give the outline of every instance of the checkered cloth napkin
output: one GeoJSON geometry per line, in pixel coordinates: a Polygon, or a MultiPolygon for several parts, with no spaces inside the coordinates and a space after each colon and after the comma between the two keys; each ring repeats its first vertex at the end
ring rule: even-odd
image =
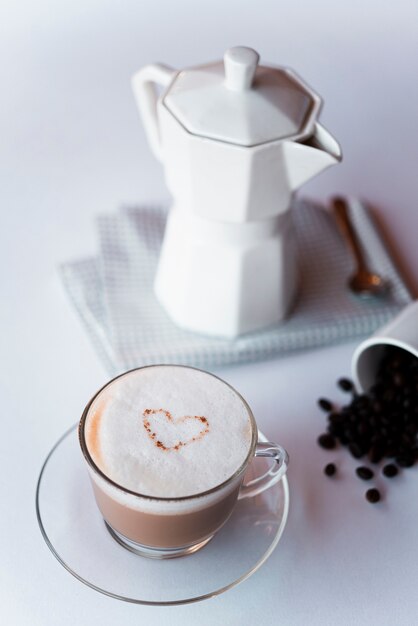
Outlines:
{"type": "Polygon", "coordinates": [[[385,248],[365,205],[356,200],[350,202],[351,217],[358,233],[370,267],[384,276],[390,286],[387,294],[380,299],[362,300],[351,295],[347,288],[347,278],[353,269],[353,261],[330,213],[318,205],[305,200],[294,202],[293,213],[301,261],[302,276],[300,293],[291,316],[281,324],[231,340],[208,337],[180,329],[171,321],[154,296],[152,286],[167,214],[166,209],[146,206],[123,208],[112,214],[99,215],[97,223],[100,246],[99,256],[65,263],[59,268],[63,284],[90,338],[109,373],[113,375],[135,367],[153,363],[179,363],[205,368],[265,358],[295,350],[305,349],[362,337],[371,333],[413,299],[385,248]]]}

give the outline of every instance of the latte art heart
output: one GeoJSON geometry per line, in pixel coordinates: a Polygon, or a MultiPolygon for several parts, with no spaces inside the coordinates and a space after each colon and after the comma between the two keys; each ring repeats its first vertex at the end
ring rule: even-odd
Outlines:
{"type": "Polygon", "coordinates": [[[188,445],[201,439],[209,433],[209,420],[204,416],[191,416],[187,415],[174,419],[171,413],[163,408],[157,409],[145,409],[143,412],[143,426],[154,445],[164,451],[179,450],[183,447],[188,445]],[[164,425],[165,434],[158,435],[159,426],[164,425]],[[168,442],[167,438],[173,440],[168,442]],[[167,440],[163,441],[164,437],[167,440]]]}
{"type": "MultiPolygon", "coordinates": [[[[88,450],[94,463],[105,476],[127,490],[155,498],[180,498],[204,492],[222,484],[238,470],[248,457],[254,434],[250,412],[240,396],[225,383],[209,373],[182,366],[155,365],[131,371],[117,378],[101,391],[90,407],[85,423],[85,435],[88,450]]],[[[135,507],[154,511],[167,504],[141,498],[135,500],[135,507]]],[[[182,511],[189,503],[183,502],[178,504],[182,511]]],[[[125,493],[121,498],[125,504],[125,493]]]]}

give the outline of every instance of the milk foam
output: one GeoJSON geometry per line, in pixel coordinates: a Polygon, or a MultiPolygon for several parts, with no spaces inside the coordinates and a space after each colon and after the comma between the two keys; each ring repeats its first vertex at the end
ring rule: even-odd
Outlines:
{"type": "Polygon", "coordinates": [[[103,473],[118,484],[132,491],[161,498],[173,498],[197,494],[219,485],[232,476],[242,465],[248,455],[252,440],[252,425],[247,406],[239,396],[222,381],[204,372],[177,366],[154,366],[133,371],[115,380],[98,395],[90,408],[85,425],[86,443],[93,460],[103,473]]]}

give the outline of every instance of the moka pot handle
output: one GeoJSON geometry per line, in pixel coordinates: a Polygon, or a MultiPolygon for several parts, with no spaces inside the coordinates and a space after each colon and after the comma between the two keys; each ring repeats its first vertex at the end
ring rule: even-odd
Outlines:
{"type": "Polygon", "coordinates": [[[177,73],[174,69],[162,64],[151,64],[144,67],[133,76],[131,82],[135,98],[145,130],[146,134],[151,150],[158,160],[162,160],[161,144],[157,108],[158,97],[157,87],[162,87],[164,92],[177,73]]]}

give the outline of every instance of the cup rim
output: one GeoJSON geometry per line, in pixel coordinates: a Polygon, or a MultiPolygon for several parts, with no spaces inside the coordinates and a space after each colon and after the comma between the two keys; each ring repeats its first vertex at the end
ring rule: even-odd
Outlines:
{"type": "Polygon", "coordinates": [[[114,377],[105,384],[95,393],[86,406],[81,417],[78,428],[78,433],[79,443],[84,457],[90,468],[109,484],[127,494],[153,501],[175,502],[191,500],[209,495],[220,490],[236,479],[246,468],[253,457],[258,439],[258,428],[252,411],[245,399],[234,387],[218,376],[202,369],[186,365],[172,364],[153,364],[130,369],[114,377]],[[201,372],[218,380],[227,386],[237,395],[244,405],[247,410],[252,428],[251,444],[247,455],[245,459],[238,469],[231,476],[221,483],[205,491],[186,496],[174,497],[158,497],[134,491],[127,488],[113,480],[102,471],[95,463],[89,452],[85,437],[85,425],[89,410],[95,400],[103,390],[109,386],[118,379],[139,370],[153,368],[156,367],[172,367],[189,369],[201,372]]]}

